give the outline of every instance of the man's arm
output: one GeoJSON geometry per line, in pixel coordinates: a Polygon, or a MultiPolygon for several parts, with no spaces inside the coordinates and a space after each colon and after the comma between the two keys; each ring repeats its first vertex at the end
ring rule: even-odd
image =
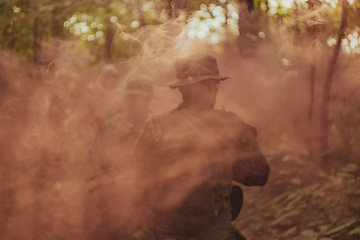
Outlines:
{"type": "Polygon", "coordinates": [[[240,134],[238,143],[236,146],[237,157],[234,162],[233,165],[234,180],[247,186],[261,186],[265,185],[268,179],[270,168],[267,163],[266,159],[262,154],[258,146],[256,138],[257,134],[256,129],[244,123],[240,134]]]}

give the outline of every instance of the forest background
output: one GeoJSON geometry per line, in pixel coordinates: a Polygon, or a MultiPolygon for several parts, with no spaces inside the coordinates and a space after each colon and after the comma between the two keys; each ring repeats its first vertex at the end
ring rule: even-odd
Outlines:
{"type": "MultiPolygon", "coordinates": [[[[85,134],[88,119],[82,108],[96,86],[97,78],[102,68],[110,64],[118,69],[120,78],[125,80],[135,73],[147,74],[153,79],[157,98],[153,99],[151,107],[154,112],[161,112],[175,107],[180,101],[179,94],[161,86],[175,77],[174,58],[196,52],[208,52],[217,57],[221,73],[232,75],[232,79],[221,84],[217,106],[236,112],[247,122],[259,130],[258,140],[272,170],[268,184],[260,188],[244,187],[245,201],[241,215],[232,223],[249,239],[360,239],[360,87],[360,0],[261,0],[249,1],[126,0],[122,1],[90,0],[69,1],[65,0],[0,0],[0,146],[1,171],[0,178],[0,239],[85,239],[88,223],[84,214],[88,189],[94,186],[84,180],[88,177],[85,149],[93,139],[85,134]],[[82,114],[83,118],[74,121],[74,117],[82,114]]],[[[98,103],[97,108],[109,108],[115,105],[98,103]]]]}

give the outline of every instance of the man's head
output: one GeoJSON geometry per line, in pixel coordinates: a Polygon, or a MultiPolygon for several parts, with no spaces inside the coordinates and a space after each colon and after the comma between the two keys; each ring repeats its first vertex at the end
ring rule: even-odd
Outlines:
{"type": "Polygon", "coordinates": [[[180,86],[178,88],[182,95],[183,99],[183,103],[188,106],[192,106],[201,109],[210,109],[214,108],[216,102],[216,98],[220,82],[219,80],[209,79],[207,79],[202,81],[192,84],[180,86]]]}
{"type": "Polygon", "coordinates": [[[126,82],[124,94],[125,93],[129,103],[130,103],[135,107],[140,107],[144,105],[148,106],[148,105],[150,101],[153,96],[153,87],[152,82],[149,77],[148,77],[144,75],[137,75],[128,80],[127,82],[126,82]]]}
{"type": "Polygon", "coordinates": [[[176,75],[178,79],[168,83],[167,86],[174,88],[178,88],[183,97],[183,104],[194,107],[207,109],[214,107],[217,93],[220,81],[231,77],[227,76],[219,75],[219,71],[217,67],[217,62],[215,58],[210,55],[196,54],[183,59],[179,59],[176,63],[176,75]]]}
{"type": "Polygon", "coordinates": [[[119,73],[115,66],[109,64],[102,67],[97,80],[96,84],[100,87],[108,91],[115,90],[121,80],[119,73]]]}

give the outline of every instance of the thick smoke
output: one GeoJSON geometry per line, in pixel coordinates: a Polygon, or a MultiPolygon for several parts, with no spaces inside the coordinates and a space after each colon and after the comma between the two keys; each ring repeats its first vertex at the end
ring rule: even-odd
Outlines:
{"type": "MultiPolygon", "coordinates": [[[[294,43],[292,33],[267,31],[265,40],[256,43],[251,56],[241,56],[242,51],[249,50],[239,48],[240,54],[225,46],[222,52],[215,51],[209,44],[187,37],[187,29],[173,20],[158,26],[147,26],[130,35],[136,55],[126,61],[115,61],[111,67],[102,62],[91,66],[88,53],[77,51],[75,43],[57,40],[43,43],[43,60],[48,63],[43,66],[35,65],[4,49],[0,50],[1,93],[0,106],[0,156],[1,160],[0,239],[109,239],[128,235],[146,220],[145,210],[135,206],[131,198],[137,184],[134,170],[129,163],[133,160],[128,148],[119,156],[113,156],[105,165],[101,158],[101,149],[98,144],[99,132],[103,123],[109,118],[125,109],[126,95],[118,89],[123,89],[127,80],[138,74],[147,75],[152,81],[155,92],[149,107],[154,114],[175,108],[182,101],[179,92],[162,86],[175,78],[175,59],[197,53],[209,53],[217,57],[220,72],[233,77],[221,83],[216,108],[225,108],[238,114],[248,123],[258,128],[260,147],[267,154],[282,150],[307,154],[307,113],[309,102],[309,80],[312,55],[316,54],[316,112],[319,106],[322,83],[328,69],[328,61],[332,50],[318,41],[315,46],[294,43]]],[[[350,56],[342,55],[339,61],[334,84],[334,96],[341,100],[333,103],[332,114],[351,114],[354,103],[359,102],[356,92],[359,87],[357,62],[350,56]]],[[[180,175],[186,170],[197,176],[204,164],[199,156],[200,161],[180,163],[175,166],[174,175],[180,175]]],[[[176,196],[180,199],[193,189],[193,185],[184,188],[176,196]]],[[[217,144],[218,139],[210,144],[217,144]]]]}

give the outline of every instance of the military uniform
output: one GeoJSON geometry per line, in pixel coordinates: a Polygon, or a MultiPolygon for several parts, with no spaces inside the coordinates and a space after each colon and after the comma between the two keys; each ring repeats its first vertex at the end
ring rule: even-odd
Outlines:
{"type": "Polygon", "coordinates": [[[151,99],[153,90],[150,79],[143,75],[138,75],[126,82],[125,90],[120,90],[117,92],[125,97],[124,101],[123,106],[114,114],[106,119],[101,125],[97,139],[96,150],[101,155],[96,157],[100,159],[101,163],[107,165],[118,165],[118,167],[124,167],[132,162],[122,158],[129,158],[137,138],[144,122],[151,112],[148,107],[148,105],[151,99]],[[131,95],[137,98],[144,98],[142,106],[138,106],[126,98],[131,95]],[[137,111],[133,111],[133,109],[140,109],[137,111]]]}
{"type": "MultiPolygon", "coordinates": [[[[196,240],[245,239],[231,225],[231,195],[234,181],[250,186],[255,185],[265,185],[269,172],[269,167],[257,144],[256,137],[256,129],[246,124],[242,119],[232,112],[211,109],[197,110],[188,107],[184,104],[180,104],[178,108],[166,113],[149,117],[146,122],[134,148],[135,157],[138,161],[139,181],[139,191],[135,202],[148,206],[152,212],[152,221],[148,228],[141,230],[133,235],[132,239],[196,240]]],[[[192,79],[186,80],[189,84],[211,78],[221,80],[228,78],[217,74],[213,74],[205,69],[191,74],[192,79]]],[[[209,62],[211,67],[216,67],[216,60],[207,56],[195,56],[195,64],[201,64],[209,62]]],[[[183,84],[185,80],[178,80],[169,84],[183,84]]],[[[191,73],[191,69],[182,67],[191,73]]]]}
{"type": "MultiPolygon", "coordinates": [[[[132,149],[141,131],[142,125],[134,124],[126,115],[126,113],[119,113],[114,116],[106,120],[102,127],[100,131],[100,135],[97,141],[100,141],[99,146],[101,146],[103,154],[102,153],[103,162],[107,162],[112,165],[116,164],[125,167],[130,164],[129,161],[120,159],[124,157],[130,158],[129,154],[132,152],[132,149]]],[[[144,116],[148,116],[151,111],[144,113],[144,116]]],[[[144,117],[143,123],[147,117],[144,117]]]]}
{"type": "Polygon", "coordinates": [[[144,225],[140,220],[141,216],[140,212],[134,207],[131,201],[131,190],[129,183],[131,176],[131,167],[133,163],[131,152],[144,122],[150,113],[148,106],[152,96],[152,87],[148,79],[141,76],[136,76],[126,83],[125,89],[118,92],[125,96],[123,106],[121,111],[106,120],[102,125],[99,132],[94,149],[93,163],[96,167],[96,171],[99,172],[100,168],[107,173],[96,179],[99,184],[98,190],[93,194],[97,199],[101,218],[98,225],[98,230],[94,235],[94,239],[128,239],[139,225],[144,225]],[[138,98],[142,98],[142,106],[138,106],[130,100],[138,98]],[[125,98],[131,96],[132,99],[125,98]],[[136,108],[134,112],[131,108],[136,108]]]}

